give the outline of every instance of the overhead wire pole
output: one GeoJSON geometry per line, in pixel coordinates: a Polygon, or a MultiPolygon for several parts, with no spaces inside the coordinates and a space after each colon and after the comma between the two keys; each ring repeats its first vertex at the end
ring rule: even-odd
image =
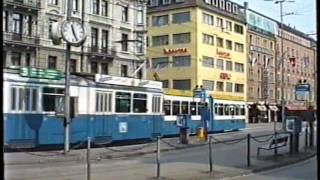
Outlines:
{"type": "MultiPolygon", "coordinates": [[[[69,153],[69,148],[70,138],[69,140],[70,113],[69,108],[70,110],[70,92],[69,94],[70,86],[70,67],[69,69],[70,63],[70,55],[71,47],[70,43],[66,42],[67,44],[66,56],[65,63],[65,116],[65,120],[64,124],[65,128],[64,145],[64,151],[65,155],[68,151],[69,153]]],[[[68,0],[67,9],[67,20],[70,20],[71,18],[72,6],[72,0],[68,0]]]]}

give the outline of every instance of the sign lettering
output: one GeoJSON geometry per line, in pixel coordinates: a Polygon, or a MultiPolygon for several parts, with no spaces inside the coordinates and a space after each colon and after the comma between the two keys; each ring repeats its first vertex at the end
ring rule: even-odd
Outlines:
{"type": "Polygon", "coordinates": [[[187,48],[176,48],[174,49],[164,49],[164,54],[173,54],[186,53],[187,52],[187,48]]]}
{"type": "Polygon", "coordinates": [[[20,71],[20,76],[24,77],[48,79],[59,80],[62,78],[61,75],[60,71],[54,70],[48,70],[32,68],[21,68],[20,71]]]}
{"type": "Polygon", "coordinates": [[[220,51],[217,49],[216,53],[218,56],[218,57],[222,58],[231,59],[231,57],[230,53],[226,52],[220,51]]]}
{"type": "Polygon", "coordinates": [[[220,79],[227,79],[227,80],[231,79],[231,74],[225,73],[220,73],[220,79]]]}

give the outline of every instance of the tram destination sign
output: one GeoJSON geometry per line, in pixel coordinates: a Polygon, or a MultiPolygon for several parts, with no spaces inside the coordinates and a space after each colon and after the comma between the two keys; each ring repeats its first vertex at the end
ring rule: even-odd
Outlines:
{"type": "Polygon", "coordinates": [[[59,80],[63,77],[62,76],[60,72],[61,71],[46,69],[48,70],[33,68],[21,68],[20,71],[20,76],[24,77],[37,78],[48,79],[59,80]]]}
{"type": "Polygon", "coordinates": [[[295,93],[296,100],[301,101],[307,101],[309,99],[310,93],[310,84],[297,84],[295,88],[295,91],[296,95],[295,93]]]}

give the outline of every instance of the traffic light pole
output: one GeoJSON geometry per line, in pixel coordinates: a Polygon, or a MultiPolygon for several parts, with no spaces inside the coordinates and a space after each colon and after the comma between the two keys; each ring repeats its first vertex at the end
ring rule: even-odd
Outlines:
{"type": "Polygon", "coordinates": [[[281,115],[282,125],[282,129],[285,130],[285,107],[284,90],[284,64],[283,47],[283,7],[282,2],[283,4],[284,0],[282,1],[278,1],[280,4],[280,26],[281,32],[280,36],[281,46],[280,52],[281,52],[281,71],[281,115]]]}
{"type": "MultiPolygon", "coordinates": [[[[64,151],[65,155],[68,151],[69,153],[69,146],[70,140],[69,140],[70,116],[70,96],[69,92],[70,88],[70,67],[69,69],[70,63],[70,56],[71,46],[68,42],[67,44],[66,54],[65,65],[65,115],[64,124],[65,128],[64,147],[64,151]]],[[[72,6],[72,0],[68,0],[67,15],[67,20],[70,20],[71,16],[72,6]]]]}

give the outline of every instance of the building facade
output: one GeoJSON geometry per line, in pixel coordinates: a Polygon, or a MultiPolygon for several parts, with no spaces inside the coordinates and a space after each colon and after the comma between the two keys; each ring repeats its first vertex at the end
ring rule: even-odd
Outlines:
{"type": "Polygon", "coordinates": [[[266,122],[274,121],[277,117],[277,112],[278,110],[276,101],[275,64],[276,66],[275,51],[276,39],[278,31],[278,27],[276,22],[271,19],[249,9],[246,10],[247,32],[247,47],[248,51],[247,72],[247,89],[247,101],[249,109],[248,120],[249,123],[266,122]]]}
{"type": "Polygon", "coordinates": [[[211,1],[181,0],[172,1],[150,0],[148,7],[148,45],[147,56],[151,63],[151,67],[147,74],[148,79],[155,79],[163,82],[163,86],[169,89],[174,90],[190,91],[197,86],[203,86],[207,91],[211,95],[216,99],[232,101],[245,101],[246,97],[246,61],[247,55],[245,46],[246,42],[245,17],[243,7],[230,1],[220,0],[211,1]]]}
{"type": "MultiPolygon", "coordinates": [[[[146,12],[146,3],[142,1],[130,1],[124,0],[120,1],[112,0],[73,0],[72,14],[72,18],[77,19],[83,23],[87,37],[85,43],[80,47],[72,47],[71,51],[70,72],[82,72],[94,74],[106,74],[125,77],[132,76],[141,78],[146,75],[142,70],[136,74],[132,74],[145,60],[146,12]]],[[[23,9],[19,7],[26,7],[25,3],[32,2],[27,0],[16,1],[10,0],[4,0],[4,14],[5,24],[7,34],[4,34],[5,43],[5,48],[7,53],[6,57],[5,66],[15,65],[20,66],[27,64],[31,67],[47,69],[65,70],[65,56],[66,44],[54,45],[51,39],[51,24],[54,22],[60,22],[66,19],[68,1],[58,0],[46,0],[35,2],[33,6],[23,9]],[[37,37],[37,44],[35,48],[29,48],[30,54],[22,52],[15,52],[6,42],[12,38],[9,33],[21,34],[30,38],[31,35],[37,37]],[[29,37],[29,29],[33,29],[29,37]],[[23,23],[30,21],[31,25],[23,23]],[[16,30],[18,25],[21,30],[16,30]],[[12,6],[17,8],[10,8],[12,3],[12,6]]]]}
{"type": "MultiPolygon", "coordinates": [[[[279,35],[277,38],[276,50],[278,65],[276,70],[277,72],[276,78],[277,80],[277,100],[278,104],[281,104],[281,80],[282,76],[281,59],[281,54],[283,54],[284,70],[283,68],[284,78],[284,97],[287,110],[296,111],[305,110],[309,104],[314,107],[316,106],[316,94],[317,94],[315,86],[316,76],[316,44],[314,40],[310,38],[305,34],[299,31],[292,27],[285,25],[283,25],[282,29],[279,29],[279,35]],[[300,82],[310,84],[310,95],[307,101],[300,101],[296,99],[295,86],[300,82]],[[283,53],[281,53],[281,43],[283,43],[283,53]],[[281,38],[282,36],[282,42],[280,38],[281,38]]],[[[278,27],[281,27],[280,23],[278,27]]]]}

